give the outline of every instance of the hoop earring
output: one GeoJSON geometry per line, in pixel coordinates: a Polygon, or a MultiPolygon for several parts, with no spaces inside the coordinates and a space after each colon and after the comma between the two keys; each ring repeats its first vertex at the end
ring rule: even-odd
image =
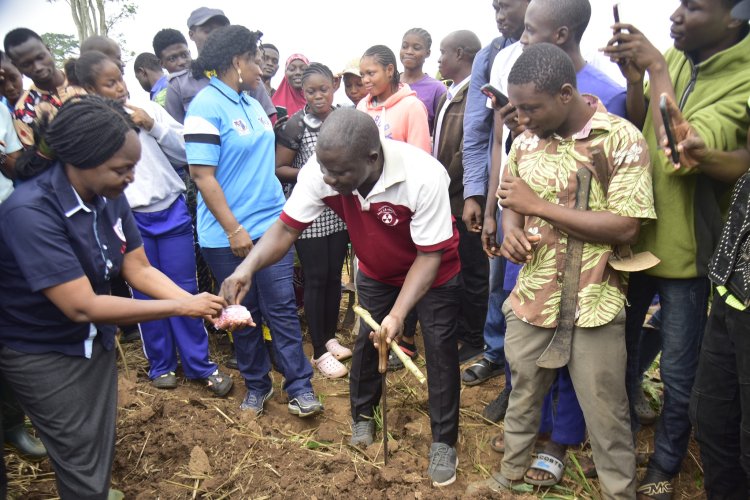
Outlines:
{"type": "Polygon", "coordinates": [[[237,68],[238,78],[239,78],[238,83],[241,84],[243,83],[243,78],[242,80],[241,72],[239,68],[237,68]]]}

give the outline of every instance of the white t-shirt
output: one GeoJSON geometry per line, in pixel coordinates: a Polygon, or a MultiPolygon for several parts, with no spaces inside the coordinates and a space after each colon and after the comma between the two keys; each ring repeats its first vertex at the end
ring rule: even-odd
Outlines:
{"type": "MultiPolygon", "coordinates": [[[[21,150],[22,146],[18,138],[13,124],[13,120],[7,107],[3,102],[0,102],[0,140],[5,143],[5,146],[0,145],[0,151],[9,154],[21,150]]],[[[0,203],[9,197],[13,190],[13,184],[11,180],[0,173],[0,203]]]]}
{"type": "MultiPolygon", "coordinates": [[[[508,97],[508,77],[514,64],[523,52],[523,46],[519,41],[498,52],[492,65],[489,82],[508,97]]],[[[504,126],[502,138],[504,146],[511,131],[504,126]]],[[[488,97],[486,106],[491,109],[492,107],[492,101],[488,97]]],[[[505,164],[507,155],[503,155],[503,167],[505,164]]]]}

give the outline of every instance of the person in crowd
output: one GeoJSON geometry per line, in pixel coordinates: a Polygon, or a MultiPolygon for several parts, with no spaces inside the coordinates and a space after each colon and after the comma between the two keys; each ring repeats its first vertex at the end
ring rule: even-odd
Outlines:
{"type": "MultiPolygon", "coordinates": [[[[180,123],[184,123],[185,115],[191,101],[209,82],[208,78],[196,79],[188,68],[174,72],[170,72],[165,107],[171,116],[180,123]]],[[[189,37],[194,42],[199,55],[201,54],[205,42],[212,31],[230,24],[229,20],[221,10],[201,7],[192,12],[188,19],[189,37]]],[[[276,109],[266,91],[262,88],[250,89],[251,96],[261,103],[268,117],[275,123],[276,109]]],[[[159,57],[159,52],[155,47],[155,52],[159,57]]]]}
{"type": "Polygon", "coordinates": [[[272,86],[271,80],[276,74],[279,68],[280,53],[277,47],[270,43],[263,43],[262,46],[263,51],[262,80],[268,95],[272,97],[276,91],[272,86]]]}
{"type": "MultiPolygon", "coordinates": [[[[499,225],[497,218],[485,219],[483,210],[488,194],[488,184],[494,125],[493,112],[486,105],[486,97],[480,90],[483,85],[490,82],[491,72],[496,56],[519,40],[523,30],[523,20],[529,0],[512,0],[508,1],[493,1],[496,23],[501,36],[496,38],[478,53],[473,64],[464,119],[464,208],[462,217],[468,231],[488,234],[488,239],[496,244],[502,240],[502,232],[497,231],[499,225]]],[[[484,325],[483,334],[485,349],[483,356],[462,372],[462,382],[467,385],[478,385],[502,374],[506,367],[504,351],[505,321],[500,309],[510,290],[504,286],[505,260],[501,255],[491,255],[489,267],[489,289],[488,310],[484,325]]],[[[503,420],[507,407],[510,388],[507,384],[500,394],[483,409],[483,417],[493,422],[503,420]]],[[[506,379],[510,372],[506,369],[506,379]]]]}
{"type": "MultiPolygon", "coordinates": [[[[431,154],[431,143],[427,109],[408,85],[401,83],[394,53],[385,45],[375,45],[366,50],[360,61],[360,70],[363,82],[368,93],[357,105],[357,109],[365,112],[373,118],[383,137],[411,144],[431,154]]],[[[416,313],[412,311],[406,321],[405,332],[399,344],[402,350],[414,360],[418,355],[415,340],[417,320],[416,313]]],[[[401,361],[391,353],[389,357],[389,369],[397,370],[403,368],[401,361]]]]}
{"type": "Polygon", "coordinates": [[[670,499],[673,491],[671,480],[680,470],[690,436],[688,408],[707,316],[709,291],[708,260],[718,243],[731,182],[714,175],[712,170],[688,165],[677,168],[659,148],[658,132],[663,125],[659,108],[660,94],[665,93],[677,103],[682,113],[711,149],[734,150],[744,141],[750,119],[745,111],[747,97],[750,93],[750,40],[747,21],[731,17],[731,10],[738,0],[704,0],[697,5],[682,2],[670,17],[674,45],[663,56],[635,26],[623,23],[614,26],[616,33],[603,51],[618,63],[628,83],[628,119],[641,127],[649,145],[654,173],[654,189],[658,221],[644,227],[634,251],[649,251],[662,261],[656,267],[630,275],[627,312],[628,368],[628,387],[634,430],[638,425],[634,404],[641,390],[639,342],[645,315],[656,292],[660,297],[662,349],[660,372],[664,387],[664,402],[655,435],[654,453],[650,459],[647,473],[638,489],[643,498],[670,499]],[[649,84],[643,85],[647,73],[649,84]]]}
{"type": "Polygon", "coordinates": [[[136,129],[120,104],[94,96],[81,96],[67,100],[52,121],[47,113],[40,119],[37,148],[44,150],[44,158],[34,149],[27,151],[16,166],[23,171],[28,160],[47,165],[36,177],[20,185],[0,207],[0,299],[0,370],[42,438],[55,471],[59,497],[63,499],[107,499],[114,453],[117,406],[117,375],[114,346],[115,323],[126,321],[148,321],[174,316],[216,318],[227,302],[211,294],[191,295],[149,264],[139,233],[123,192],[133,179],[134,168],[142,153],[136,129]],[[110,295],[109,280],[121,273],[132,287],[157,300],[127,299],[110,295]]]}
{"type": "Polygon", "coordinates": [[[344,90],[346,95],[355,107],[367,95],[367,91],[362,80],[360,72],[359,59],[355,59],[346,65],[346,68],[339,73],[338,77],[342,79],[344,84],[344,90]]]}
{"type": "Polygon", "coordinates": [[[274,93],[272,99],[274,105],[284,107],[290,116],[304,108],[307,102],[302,87],[302,76],[309,63],[308,59],[303,54],[293,54],[285,61],[285,74],[279,87],[274,93]]]}
{"type": "Polygon", "coordinates": [[[93,35],[84,40],[80,48],[80,52],[81,54],[92,51],[98,51],[103,53],[108,56],[111,60],[117,64],[123,74],[125,70],[125,65],[122,59],[122,54],[120,46],[115,40],[103,35],[93,35]]]}
{"type": "MultiPolygon", "coordinates": [[[[750,350],[750,275],[746,272],[750,253],[750,220],[749,216],[750,199],[750,133],[745,145],[731,152],[709,148],[705,141],[672,101],[668,100],[669,117],[674,128],[680,167],[692,166],[721,177],[730,182],[736,180],[728,213],[717,247],[709,263],[708,276],[714,286],[713,299],[701,348],[698,368],[691,396],[690,417],[700,449],[704,485],[708,498],[738,499],[747,497],[750,492],[750,468],[747,431],[742,428],[742,423],[750,409],[743,381],[750,371],[746,356],[750,350]]],[[[750,19],[750,1],[739,2],[731,12],[735,19],[750,19]]],[[[663,137],[661,142],[667,154],[671,152],[668,141],[663,137]]]]}
{"type": "MultiPolygon", "coordinates": [[[[153,104],[140,108],[128,103],[127,87],[117,66],[101,52],[93,51],[82,54],[76,64],[76,74],[81,84],[89,93],[112,99],[122,104],[139,130],[141,158],[135,167],[139,174],[124,192],[143,240],[146,255],[156,268],[189,293],[197,294],[193,230],[184,196],[185,185],[173,167],[186,164],[185,145],[182,135],[183,128],[160,106],[153,104]]],[[[186,378],[204,381],[212,393],[218,396],[225,396],[232,387],[232,379],[218,371],[217,365],[208,359],[208,336],[199,318],[174,317],[140,324],[140,330],[146,356],[150,363],[149,376],[154,386],[161,389],[172,389],[179,385],[175,374],[178,350],[186,378]]],[[[134,298],[148,300],[147,296],[134,290],[134,298]]]]}
{"type": "MultiPolygon", "coordinates": [[[[152,85],[151,92],[151,100],[155,101],[165,108],[166,104],[167,89],[169,80],[168,76],[173,73],[184,71],[188,69],[192,60],[187,41],[182,33],[174,29],[166,28],[157,32],[153,39],[152,44],[154,50],[154,54],[158,61],[159,69],[152,68],[151,76],[158,79],[152,85]],[[162,68],[166,70],[166,76],[161,70],[162,68]]],[[[142,75],[138,81],[141,81],[142,75]]],[[[135,70],[138,71],[137,65],[135,70]]]]}
{"type": "Polygon", "coordinates": [[[502,305],[507,324],[505,349],[514,382],[505,419],[505,451],[500,470],[485,485],[493,489],[508,488],[518,481],[535,482],[529,464],[540,421],[542,402],[557,374],[557,370],[538,366],[540,356],[568,322],[573,341],[570,345],[567,366],[586,419],[603,496],[610,498],[633,498],[635,494],[635,460],[624,381],[625,367],[625,294],[623,276],[606,263],[616,246],[635,243],[642,220],[655,219],[648,153],[644,138],[630,122],[607,112],[599,98],[577,92],[575,66],[565,51],[549,43],[538,43],[525,48],[508,77],[510,99],[525,130],[512,144],[505,175],[497,193],[503,209],[503,255],[514,263],[524,263],[509,299],[502,305]],[[572,304],[560,296],[573,286],[576,291],[572,304]],[[576,241],[583,245],[577,257],[568,258],[576,241]],[[591,180],[589,190],[578,188],[587,172],[591,180]],[[570,253],[554,250],[563,244],[570,253]],[[540,277],[558,275],[551,280],[540,277]],[[588,205],[588,210],[574,208],[588,205]],[[560,241],[561,232],[568,236],[560,241]]]}
{"type": "Polygon", "coordinates": [[[182,33],[175,29],[167,28],[159,31],[154,37],[152,43],[154,53],[159,60],[162,68],[166,70],[168,74],[180,72],[189,69],[192,59],[187,41],[182,33]]]}
{"type": "Polygon", "coordinates": [[[404,70],[399,80],[410,87],[424,104],[428,112],[428,122],[429,128],[432,132],[439,99],[446,93],[446,86],[438,80],[426,74],[423,69],[425,61],[431,54],[432,39],[430,33],[421,28],[412,28],[405,33],[402,40],[399,56],[404,70]]]}
{"type": "Polygon", "coordinates": [[[440,44],[439,71],[443,77],[454,82],[445,94],[439,100],[434,131],[433,155],[441,162],[448,172],[450,179],[449,193],[452,213],[455,218],[459,236],[459,251],[462,267],[463,290],[457,335],[460,345],[459,354],[470,355],[467,351],[473,351],[475,357],[484,350],[483,327],[487,313],[489,264],[483,250],[479,234],[468,231],[461,218],[463,211],[463,122],[472,67],[475,55],[481,48],[481,43],[473,32],[463,30],[450,33],[440,44]]]}
{"type": "MultiPolygon", "coordinates": [[[[190,172],[200,192],[198,200],[198,233],[200,248],[218,283],[231,274],[280,214],[285,200],[281,185],[275,174],[274,155],[275,138],[272,124],[259,103],[244,91],[259,88],[261,70],[256,61],[259,34],[241,26],[229,26],[210,35],[200,56],[192,65],[194,77],[199,78],[207,71],[215,71],[216,75],[195,99],[189,108],[184,131],[190,172]]],[[[314,372],[302,349],[302,336],[296,309],[292,280],[293,254],[289,251],[281,261],[258,274],[252,291],[243,302],[256,320],[261,313],[272,332],[276,362],[284,377],[284,389],[289,397],[288,411],[303,418],[323,412],[323,405],[314,394],[310,380],[314,372]]],[[[245,381],[248,392],[240,408],[260,414],[274,391],[269,376],[270,360],[259,325],[235,330],[233,335],[239,369],[245,381]]]]}
{"type": "Polygon", "coordinates": [[[37,120],[37,116],[43,113],[54,113],[70,98],[85,93],[83,89],[69,84],[63,71],[55,67],[54,59],[49,49],[38,34],[26,28],[17,28],[7,33],[4,39],[4,47],[6,55],[10,58],[13,65],[25,76],[32,80],[32,86],[22,94],[16,104],[14,115],[14,124],[19,138],[25,147],[31,147],[35,142],[34,132],[32,126],[37,120]]]}
{"type": "MultiPolygon", "coordinates": [[[[580,41],[591,17],[591,6],[588,0],[531,0],[525,14],[525,28],[520,40],[523,48],[539,43],[549,43],[559,46],[571,58],[576,72],[577,88],[580,93],[593,95],[601,101],[607,111],[622,118],[626,118],[625,89],[613,81],[602,72],[586,62],[581,54],[580,41]]],[[[532,465],[530,477],[541,485],[548,486],[559,482],[564,471],[559,465],[563,463],[568,447],[583,444],[586,434],[585,421],[567,367],[559,370],[557,378],[545,400],[540,435],[549,436],[543,450],[532,465]],[[552,462],[559,466],[551,470],[545,466],[552,462]]],[[[515,119],[517,115],[510,106],[497,111],[500,125],[495,131],[493,148],[503,148],[503,134],[497,133],[501,125],[514,135],[524,131],[515,119]]],[[[510,261],[506,266],[505,286],[514,285],[521,266],[510,261]]],[[[497,161],[491,171],[490,188],[496,190],[501,168],[497,161]]],[[[596,474],[587,457],[581,457],[579,462],[586,475],[596,474]]],[[[503,449],[503,433],[493,437],[492,448],[499,451],[503,449]]],[[[512,387],[512,377],[506,375],[506,387],[512,387]]],[[[507,82],[500,81],[496,85],[506,90],[507,82]]]]}
{"type": "MultiPolygon", "coordinates": [[[[4,444],[9,446],[22,456],[31,460],[37,460],[43,458],[47,455],[46,450],[40,440],[29,433],[25,426],[25,416],[14,394],[0,372],[0,445],[4,444]]],[[[8,198],[13,190],[13,185],[10,179],[14,177],[15,162],[22,152],[22,146],[16,134],[9,108],[0,105],[0,169],[4,175],[0,175],[0,204],[8,198]]],[[[0,498],[5,498],[7,494],[6,488],[7,484],[3,455],[3,448],[0,446],[0,498]]],[[[5,61],[7,57],[0,50],[0,68],[5,68],[5,61]]],[[[4,86],[0,81],[0,97],[5,97],[4,86]]]]}
{"type": "MultiPolygon", "coordinates": [[[[304,293],[305,315],[313,348],[312,364],[327,378],[338,378],[346,376],[348,370],[340,361],[351,357],[352,351],[342,346],[335,337],[338,321],[341,296],[341,276],[349,241],[346,225],[334,211],[327,207],[323,212],[297,239],[295,246],[304,274],[304,293]]],[[[321,125],[333,111],[334,77],[329,68],[319,63],[311,63],[305,70],[302,77],[303,89],[307,102],[306,107],[296,113],[278,130],[276,140],[276,175],[282,182],[288,195],[292,191],[300,169],[314,153],[321,125]]]]}
{"type": "Polygon", "coordinates": [[[11,113],[14,113],[16,104],[19,100],[24,90],[23,85],[23,77],[16,67],[15,67],[6,53],[0,50],[0,99],[7,107],[11,113]]]}
{"type": "Polygon", "coordinates": [[[138,55],[134,62],[133,67],[136,78],[144,91],[148,92],[151,100],[163,106],[166,98],[166,84],[167,80],[160,62],[158,58],[152,53],[145,52],[138,55]]]}
{"type": "MultiPolygon", "coordinates": [[[[329,206],[346,222],[360,266],[356,281],[359,301],[379,323],[389,343],[400,336],[406,315],[415,307],[420,311],[426,348],[430,416],[433,442],[429,454],[428,475],[434,485],[445,486],[455,481],[460,386],[455,331],[460,289],[460,265],[458,253],[458,234],[452,221],[448,196],[449,179],[444,167],[431,156],[408,144],[383,139],[372,119],[358,110],[340,108],[330,115],[321,128],[315,156],[300,170],[296,186],[281,215],[245,260],[222,285],[222,294],[232,303],[240,302],[254,287],[264,269],[286,256],[295,239],[329,206]]],[[[367,340],[375,335],[362,321],[356,342],[350,374],[350,396],[353,422],[351,444],[366,446],[372,443],[375,426],[373,415],[381,394],[377,346],[367,340]]]]}

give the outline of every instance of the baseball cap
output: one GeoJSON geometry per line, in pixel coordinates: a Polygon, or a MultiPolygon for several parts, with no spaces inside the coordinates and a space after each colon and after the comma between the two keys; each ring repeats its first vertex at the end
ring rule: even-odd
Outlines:
{"type": "Polygon", "coordinates": [[[200,7],[191,13],[188,19],[188,28],[190,29],[194,26],[199,26],[204,24],[214,17],[220,17],[228,26],[230,23],[229,19],[225,15],[223,11],[219,9],[214,9],[206,7],[200,7]]]}
{"type": "Polygon", "coordinates": [[[746,20],[750,20],[750,0],[743,0],[736,5],[735,5],[731,12],[731,17],[737,19],[746,20]]]}
{"type": "Polygon", "coordinates": [[[360,58],[356,58],[349,61],[346,65],[345,69],[338,73],[336,76],[340,77],[346,74],[351,74],[357,76],[361,76],[360,69],[360,58]]]}

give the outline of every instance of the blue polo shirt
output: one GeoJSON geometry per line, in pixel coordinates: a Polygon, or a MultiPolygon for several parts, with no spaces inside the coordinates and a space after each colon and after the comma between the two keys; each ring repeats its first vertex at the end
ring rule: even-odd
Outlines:
{"type": "Polygon", "coordinates": [[[97,295],[110,294],[110,279],[120,273],[124,254],[142,246],[142,240],[124,195],[108,200],[98,196],[91,204],[83,202],[71,185],[61,164],[55,166],[19,186],[7,200],[0,205],[0,327],[0,344],[20,352],[31,353],[59,352],[68,355],[90,357],[93,339],[98,336],[104,348],[113,349],[116,326],[107,324],[74,323],[43,294],[42,290],[86,276],[97,295]]]}
{"type": "MultiPolygon", "coordinates": [[[[285,201],[281,185],[275,174],[275,136],[271,122],[258,101],[244,93],[240,94],[213,76],[208,86],[198,93],[189,106],[184,125],[184,133],[188,163],[195,166],[216,166],[215,176],[224,193],[228,205],[237,220],[248,232],[253,240],[260,238],[280,214],[285,201]]],[[[206,205],[203,197],[199,193],[197,212],[199,245],[206,248],[225,248],[230,246],[225,232],[206,205]]]]}

